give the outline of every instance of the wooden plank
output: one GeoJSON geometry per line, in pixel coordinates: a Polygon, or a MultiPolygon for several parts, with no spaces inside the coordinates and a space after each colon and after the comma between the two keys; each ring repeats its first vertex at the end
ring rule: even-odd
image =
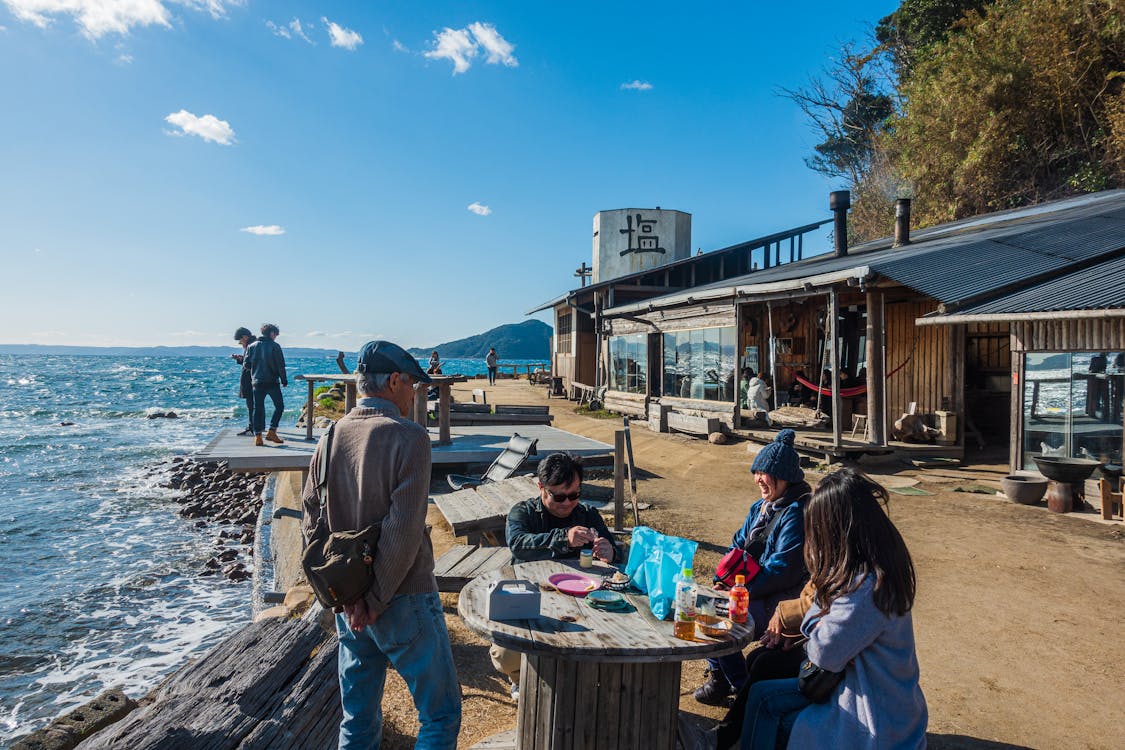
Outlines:
{"type": "MultiPolygon", "coordinates": [[[[620,708],[624,689],[623,664],[606,662],[599,665],[598,700],[599,706],[598,711],[599,717],[604,719],[621,717],[620,708]]],[[[607,750],[619,750],[618,721],[607,720],[598,722],[595,735],[595,747],[607,750]]]]}
{"type": "MultiPolygon", "coordinates": [[[[538,688],[534,696],[537,704],[533,733],[532,737],[523,733],[519,738],[520,748],[534,748],[538,750],[551,750],[552,730],[555,721],[554,710],[558,659],[542,657],[538,662],[537,676],[538,680],[538,688]]],[[[564,690],[572,692],[576,688],[571,682],[559,686],[564,690]]]]}
{"type": "Polygon", "coordinates": [[[576,690],[575,705],[575,727],[573,743],[568,747],[574,750],[583,750],[594,746],[597,728],[596,714],[599,700],[598,685],[599,664],[595,662],[576,663],[574,676],[575,684],[583,687],[576,690]]]}
{"type": "MultiPolygon", "coordinates": [[[[554,697],[553,722],[546,733],[550,738],[552,748],[569,748],[574,746],[576,731],[576,706],[579,689],[557,691],[554,697]]],[[[577,662],[566,660],[556,660],[556,684],[565,685],[580,685],[577,679],[579,666],[577,662]]]]}

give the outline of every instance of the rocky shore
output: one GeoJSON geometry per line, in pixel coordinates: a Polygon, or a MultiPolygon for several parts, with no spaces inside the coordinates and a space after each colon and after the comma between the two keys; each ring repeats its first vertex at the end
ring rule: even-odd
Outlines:
{"type": "Polygon", "coordinates": [[[235,582],[250,579],[252,573],[246,565],[252,557],[256,523],[262,503],[262,490],[266,480],[265,475],[236,473],[230,471],[226,463],[200,463],[184,457],[176,457],[164,468],[169,474],[165,486],[183,492],[175,501],[182,506],[178,512],[183,518],[198,519],[196,524],[201,530],[220,526],[214,542],[215,553],[205,562],[200,576],[222,575],[235,582]]]}

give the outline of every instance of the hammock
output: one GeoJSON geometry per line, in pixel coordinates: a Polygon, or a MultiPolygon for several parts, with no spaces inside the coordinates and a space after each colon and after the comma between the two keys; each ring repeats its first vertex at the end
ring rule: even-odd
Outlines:
{"type": "MultiPolygon", "coordinates": [[[[823,388],[813,383],[800,375],[796,374],[793,376],[801,385],[822,395],[827,396],[832,396],[833,392],[832,388],[823,388]]],[[[840,389],[840,396],[843,398],[850,398],[865,395],[867,391],[867,387],[865,383],[863,385],[840,389]]],[[[911,357],[907,357],[907,359],[890,373],[886,375],[884,379],[888,380],[901,369],[910,361],[911,357]]]]}

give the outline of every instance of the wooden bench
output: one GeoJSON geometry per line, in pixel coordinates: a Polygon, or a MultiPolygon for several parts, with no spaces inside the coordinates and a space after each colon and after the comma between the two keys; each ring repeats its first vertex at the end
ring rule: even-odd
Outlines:
{"type": "Polygon", "coordinates": [[[689,415],[671,411],[667,415],[667,423],[668,429],[686,433],[705,436],[721,430],[721,421],[716,417],[706,417],[689,415]]]}
{"type": "Polygon", "coordinates": [[[434,573],[439,592],[459,593],[466,583],[475,577],[495,570],[511,563],[512,557],[508,548],[500,546],[455,545],[434,561],[434,573]]]}
{"type": "Polygon", "coordinates": [[[641,418],[646,420],[648,415],[647,397],[643,394],[638,394],[616,391],[606,391],[603,401],[603,407],[608,410],[641,418]]]}
{"type": "Polygon", "coordinates": [[[450,409],[451,413],[490,413],[491,409],[487,403],[475,403],[457,402],[450,404],[450,409]]]}
{"type": "MultiPolygon", "coordinates": [[[[1121,491],[1113,492],[1111,482],[1104,478],[1099,480],[1099,485],[1101,501],[1101,515],[1104,520],[1112,520],[1116,511],[1121,513],[1125,518],[1125,504],[1123,500],[1125,493],[1121,491]]],[[[1120,491],[1123,486],[1119,486],[1120,491]]],[[[1121,484],[1125,485],[1125,481],[1121,484]]]]}
{"type": "Polygon", "coordinates": [[[545,415],[549,413],[549,407],[545,405],[500,405],[498,404],[494,406],[494,414],[524,414],[545,415]]]}
{"type": "Polygon", "coordinates": [[[484,484],[474,489],[466,489],[444,494],[435,495],[430,498],[442,513],[455,536],[468,536],[471,543],[476,543],[480,535],[491,534],[500,543],[509,510],[518,502],[537,496],[539,492],[535,478],[530,476],[518,476],[496,482],[484,484]]]}

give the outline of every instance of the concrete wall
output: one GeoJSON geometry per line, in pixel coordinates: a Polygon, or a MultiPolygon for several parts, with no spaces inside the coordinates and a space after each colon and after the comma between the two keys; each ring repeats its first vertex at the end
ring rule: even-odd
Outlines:
{"type": "Polygon", "coordinates": [[[691,214],[673,210],[629,208],[598,212],[593,218],[593,283],[659,267],[671,262],[689,257],[691,253],[691,214]]]}

